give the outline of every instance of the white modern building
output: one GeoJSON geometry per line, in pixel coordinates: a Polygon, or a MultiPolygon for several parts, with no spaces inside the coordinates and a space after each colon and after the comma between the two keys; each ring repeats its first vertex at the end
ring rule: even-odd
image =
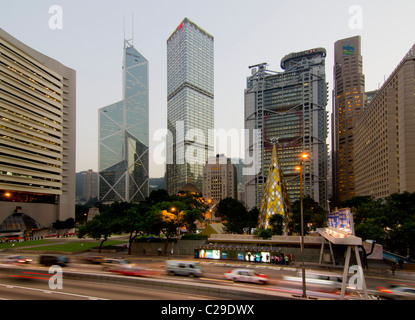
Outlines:
{"type": "Polygon", "coordinates": [[[75,155],[76,125],[76,72],[57,61],[31,48],[0,29],[0,237],[29,236],[42,229],[51,227],[56,220],[64,221],[75,216],[75,155]]]}

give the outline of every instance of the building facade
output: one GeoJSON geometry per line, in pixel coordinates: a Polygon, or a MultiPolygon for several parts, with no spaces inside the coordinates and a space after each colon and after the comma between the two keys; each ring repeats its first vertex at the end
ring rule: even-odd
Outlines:
{"type": "Polygon", "coordinates": [[[186,184],[191,183],[201,192],[203,185],[203,168],[209,156],[213,156],[213,139],[209,133],[214,127],[214,37],[189,20],[185,18],[167,40],[167,126],[171,135],[167,142],[166,163],[166,176],[167,190],[169,194],[175,194],[186,184]]]}
{"type": "Polygon", "coordinates": [[[215,157],[209,157],[208,161],[203,168],[203,196],[205,200],[211,200],[212,204],[218,204],[222,199],[229,198],[237,199],[237,193],[238,189],[237,182],[237,170],[234,164],[231,163],[231,159],[226,158],[224,155],[218,155],[215,157]]]}
{"type": "Polygon", "coordinates": [[[51,228],[53,222],[75,217],[75,151],[76,129],[76,72],[53,59],[30,48],[0,28],[0,159],[0,233],[13,231],[30,237],[33,232],[43,228],[51,228]],[[25,227],[24,222],[30,220],[32,227],[25,227]]]}
{"type": "Polygon", "coordinates": [[[93,171],[94,170],[90,169],[89,170],[76,173],[76,193],[77,203],[83,203],[87,202],[90,198],[98,198],[98,173],[93,171]]]}
{"type": "Polygon", "coordinates": [[[415,163],[414,159],[415,151],[415,85],[415,45],[414,45],[381,87],[371,98],[370,103],[362,113],[356,127],[356,196],[372,196],[376,198],[384,198],[394,193],[415,192],[415,163]]]}
{"type": "Polygon", "coordinates": [[[365,78],[363,72],[361,49],[361,36],[357,36],[340,40],[335,43],[335,58],[333,71],[334,85],[333,95],[332,126],[332,146],[333,150],[332,154],[333,204],[337,205],[342,201],[348,200],[356,195],[356,179],[355,168],[356,164],[355,151],[356,138],[355,140],[356,125],[360,115],[364,108],[366,98],[365,95],[365,78]]]}
{"type": "Polygon", "coordinates": [[[247,80],[247,88],[245,92],[245,127],[249,132],[249,138],[245,140],[246,159],[251,158],[256,158],[257,171],[253,174],[245,175],[246,204],[249,208],[256,207],[260,208],[272,153],[272,140],[276,140],[276,146],[281,167],[287,186],[287,191],[291,202],[300,199],[300,178],[295,168],[300,162],[300,155],[305,151],[311,156],[304,164],[303,177],[304,185],[303,194],[312,198],[324,208],[327,204],[327,117],[326,107],[327,101],[327,85],[325,75],[325,61],[326,51],[322,47],[301,52],[289,54],[282,59],[281,66],[284,72],[277,72],[266,69],[266,63],[250,67],[252,74],[247,80]],[[253,135],[256,129],[257,135],[253,135]]]}
{"type": "Polygon", "coordinates": [[[131,40],[124,40],[123,82],[123,100],[99,109],[99,201],[104,202],[122,201],[129,202],[136,202],[143,201],[149,194],[149,107],[148,60],[134,48],[131,40]]]}

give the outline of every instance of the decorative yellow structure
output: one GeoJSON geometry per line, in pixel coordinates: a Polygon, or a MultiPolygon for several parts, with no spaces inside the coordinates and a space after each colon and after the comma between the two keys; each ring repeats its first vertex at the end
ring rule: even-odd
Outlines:
{"type": "Polygon", "coordinates": [[[259,228],[263,228],[265,229],[269,228],[269,218],[276,214],[283,215],[283,231],[285,235],[287,232],[287,225],[289,218],[290,210],[291,206],[280,165],[278,159],[276,148],[276,143],[273,142],[272,158],[270,164],[267,178],[264,190],[262,202],[259,215],[259,228]]]}

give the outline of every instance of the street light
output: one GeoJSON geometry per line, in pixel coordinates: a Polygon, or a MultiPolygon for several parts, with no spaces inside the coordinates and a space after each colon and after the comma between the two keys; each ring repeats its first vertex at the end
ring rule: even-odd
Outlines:
{"type": "Polygon", "coordinates": [[[300,174],[300,196],[301,228],[301,244],[302,266],[302,284],[303,292],[302,296],[303,298],[307,298],[306,291],[306,279],[305,275],[304,256],[304,227],[303,206],[303,161],[307,159],[308,159],[309,155],[307,153],[303,153],[302,155],[301,153],[301,158],[300,165],[295,168],[300,174]]]}

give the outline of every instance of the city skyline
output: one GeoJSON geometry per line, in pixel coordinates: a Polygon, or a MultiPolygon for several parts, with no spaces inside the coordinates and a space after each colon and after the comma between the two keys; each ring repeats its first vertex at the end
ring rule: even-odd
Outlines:
{"type": "MultiPolygon", "coordinates": [[[[274,71],[279,68],[279,58],[290,52],[297,52],[306,48],[323,47],[327,49],[326,68],[329,85],[329,101],[326,108],[330,112],[332,103],[333,77],[334,43],[339,39],[360,35],[362,39],[363,72],[366,77],[366,92],[379,88],[414,42],[410,37],[395,37],[415,25],[409,14],[415,10],[415,4],[397,0],[392,7],[387,1],[346,1],[340,4],[324,1],[313,3],[299,1],[296,11],[296,23],[291,22],[290,5],[277,1],[260,1],[254,7],[268,7],[261,15],[261,19],[257,18],[253,7],[245,1],[212,2],[188,1],[140,3],[133,5],[124,0],[116,3],[104,2],[98,6],[95,2],[83,3],[75,1],[70,4],[60,1],[37,3],[21,1],[17,3],[6,3],[0,15],[3,29],[16,38],[46,55],[51,56],[77,71],[77,161],[76,172],[91,169],[98,171],[97,130],[97,110],[102,106],[120,100],[122,59],[119,47],[123,40],[124,14],[126,18],[126,30],[134,30],[135,45],[150,62],[150,178],[163,176],[165,165],[152,163],[151,154],[158,142],[152,141],[154,131],[166,127],[166,112],[167,100],[166,79],[167,75],[165,41],[173,29],[185,16],[215,35],[215,128],[243,129],[243,94],[246,78],[250,74],[248,66],[266,61],[274,71]],[[63,28],[55,30],[47,25],[52,15],[48,9],[53,5],[62,6],[63,28]],[[313,25],[308,26],[306,17],[313,14],[313,25]],[[361,9],[361,26],[359,26],[359,10],[352,11],[356,6],[361,9]],[[260,30],[268,30],[262,39],[258,35],[260,30]],[[131,25],[131,13],[134,13],[134,29],[131,25]],[[105,61],[105,68],[101,68],[101,61],[105,61]],[[146,10],[155,14],[142,14],[146,10]]],[[[227,154],[228,158],[239,155],[227,154]]]]}

